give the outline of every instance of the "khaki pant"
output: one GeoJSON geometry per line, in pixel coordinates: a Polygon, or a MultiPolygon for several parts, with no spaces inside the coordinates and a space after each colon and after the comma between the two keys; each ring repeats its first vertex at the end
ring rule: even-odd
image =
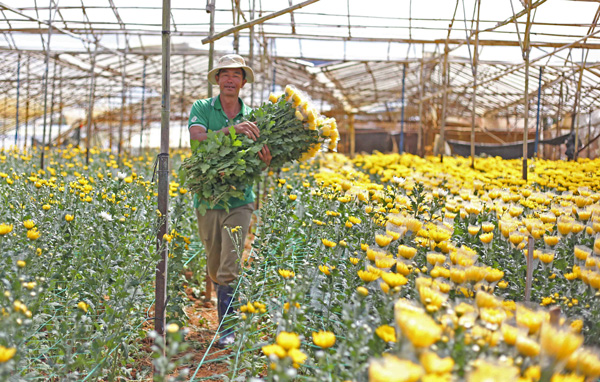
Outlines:
{"type": "Polygon", "coordinates": [[[239,274],[239,264],[236,244],[243,250],[245,241],[249,228],[252,213],[254,209],[254,203],[250,203],[246,205],[231,209],[227,212],[226,210],[207,210],[206,214],[202,217],[196,209],[199,234],[206,250],[208,275],[215,282],[221,285],[227,285],[233,282],[239,274]],[[239,242],[234,244],[226,227],[233,228],[241,225],[242,229],[233,235],[239,242]]]}

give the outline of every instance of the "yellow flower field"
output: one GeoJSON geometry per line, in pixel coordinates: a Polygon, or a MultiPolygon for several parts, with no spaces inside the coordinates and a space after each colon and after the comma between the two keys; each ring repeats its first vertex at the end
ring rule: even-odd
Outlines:
{"type": "Polygon", "coordinates": [[[407,154],[359,155],[352,160],[340,154],[319,155],[314,162],[292,166],[280,175],[262,209],[256,257],[238,285],[242,303],[258,299],[266,305],[265,313],[239,319],[237,343],[240,348],[232,373],[244,372],[247,377],[263,370],[252,343],[264,343],[261,354],[268,367],[266,380],[295,380],[299,374],[310,380],[431,381],[590,381],[600,377],[600,354],[597,349],[600,325],[600,160],[575,162],[531,161],[529,181],[521,180],[521,162],[478,157],[472,170],[468,158],[421,158],[407,154]],[[300,338],[298,349],[308,356],[300,362],[284,352],[274,351],[282,333],[300,338]],[[532,281],[530,302],[525,301],[528,246],[534,247],[531,259],[532,281]],[[329,342],[319,333],[331,333],[329,342]],[[276,345],[264,337],[277,337],[276,345]]]}

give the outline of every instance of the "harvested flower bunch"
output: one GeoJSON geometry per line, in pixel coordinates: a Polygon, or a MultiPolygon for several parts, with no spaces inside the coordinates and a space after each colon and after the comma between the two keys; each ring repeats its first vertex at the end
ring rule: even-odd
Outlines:
{"type": "Polygon", "coordinates": [[[185,160],[181,167],[182,177],[190,190],[198,195],[199,200],[206,202],[198,205],[201,213],[231,198],[243,198],[245,185],[254,183],[259,177],[265,165],[258,157],[258,152],[267,144],[272,155],[271,168],[281,168],[284,164],[297,160],[306,160],[314,156],[325,143],[330,151],[336,148],[339,137],[335,120],[319,115],[306,96],[302,94],[296,89],[288,85],[282,95],[278,96],[271,94],[269,101],[253,111],[248,120],[255,123],[261,133],[256,142],[244,135],[236,134],[234,128],[230,127],[228,136],[222,132],[208,131],[206,140],[201,142],[191,157],[185,160]]]}

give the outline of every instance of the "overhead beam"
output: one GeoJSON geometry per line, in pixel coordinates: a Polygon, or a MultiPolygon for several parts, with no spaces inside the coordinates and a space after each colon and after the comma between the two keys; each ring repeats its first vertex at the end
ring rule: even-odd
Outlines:
{"type": "Polygon", "coordinates": [[[205,44],[213,42],[232,33],[237,32],[243,29],[249,28],[255,25],[263,23],[266,21],[301,8],[316,2],[320,0],[308,0],[303,2],[279,11],[274,12],[254,20],[241,24],[217,34],[211,37],[208,37],[202,40],[202,43],[205,44]]]}

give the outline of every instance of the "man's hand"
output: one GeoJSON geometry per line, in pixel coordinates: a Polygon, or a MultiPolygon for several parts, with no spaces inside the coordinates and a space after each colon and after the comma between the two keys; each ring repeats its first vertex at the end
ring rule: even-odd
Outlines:
{"type": "Polygon", "coordinates": [[[267,145],[264,145],[262,149],[258,153],[259,159],[260,159],[268,166],[269,166],[272,159],[272,156],[269,149],[267,145]]]}
{"type": "Polygon", "coordinates": [[[255,123],[246,121],[245,121],[235,125],[234,126],[234,127],[236,134],[244,134],[254,141],[256,141],[260,134],[259,135],[259,130],[255,123]]]}

